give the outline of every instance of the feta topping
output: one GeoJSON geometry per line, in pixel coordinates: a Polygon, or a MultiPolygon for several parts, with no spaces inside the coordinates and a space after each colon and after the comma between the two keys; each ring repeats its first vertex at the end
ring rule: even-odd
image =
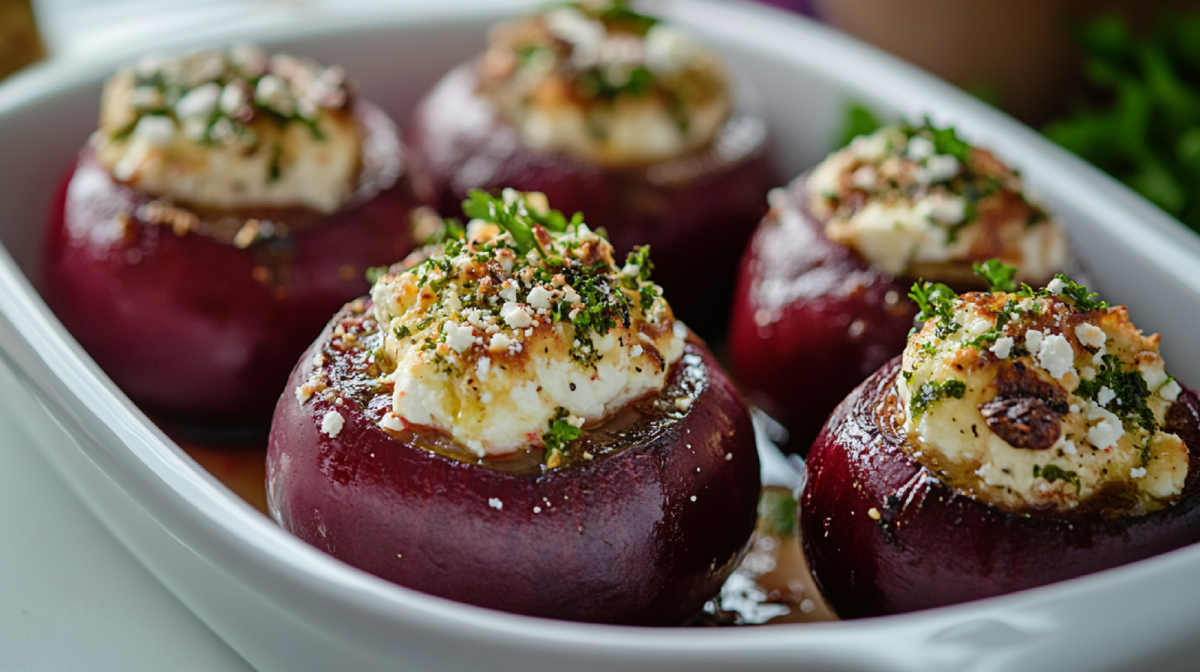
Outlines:
{"type": "Polygon", "coordinates": [[[344,426],[345,421],[342,415],[333,409],[324,414],[321,424],[321,431],[332,438],[336,438],[339,434],[344,426]]]}
{"type": "Polygon", "coordinates": [[[613,0],[556,5],[538,13],[496,25],[489,33],[489,47],[478,63],[482,92],[494,101],[502,115],[519,130],[523,141],[534,148],[565,152],[608,165],[644,164],[674,158],[712,143],[730,115],[731,103],[723,67],[717,55],[675,28],[613,0]]]}
{"type": "Polygon", "coordinates": [[[1164,372],[1157,335],[1146,337],[1129,321],[1126,309],[1089,300],[1082,306],[1064,290],[1075,284],[1062,278],[1056,287],[1038,291],[973,293],[956,297],[925,292],[925,326],[909,340],[895,385],[903,404],[903,423],[912,455],[952,485],[974,497],[1013,511],[1121,509],[1133,513],[1157,509],[1181,492],[1188,473],[1188,448],[1178,436],[1162,429],[1168,410],[1182,389],[1164,372]],[[1089,366],[1101,350],[1100,364],[1089,366]]]}
{"type": "Polygon", "coordinates": [[[543,437],[561,421],[574,428],[601,420],[633,400],[663,388],[669,367],[682,357],[684,339],[659,288],[649,281],[647,249],[635,250],[628,261],[643,270],[625,275],[612,259],[612,246],[580,221],[569,222],[545,208],[544,196],[507,191],[501,201],[476,191],[467,213],[476,218],[468,228],[472,235],[417,253],[392,273],[379,278],[372,290],[375,317],[384,336],[383,349],[394,388],[392,413],[407,422],[440,430],[480,456],[503,454],[543,445],[543,437]],[[453,296],[459,308],[451,309],[446,298],[453,296]],[[517,259],[506,268],[501,259],[517,259]]]}
{"type": "Polygon", "coordinates": [[[104,87],[99,129],[90,140],[100,163],[118,180],[154,196],[166,197],[188,204],[220,208],[305,206],[325,213],[336,211],[353,192],[360,165],[361,132],[353,117],[345,77],[340,68],[325,68],[313,62],[281,54],[270,58],[252,46],[242,45],[222,51],[204,51],[176,58],[148,60],[111,77],[104,87]]]}
{"type": "Polygon", "coordinates": [[[872,264],[893,275],[945,280],[968,275],[972,263],[997,258],[1021,269],[1017,280],[1045,282],[1063,269],[1067,261],[1065,231],[1024,193],[1020,176],[985,149],[970,146],[955,135],[953,128],[941,128],[929,124],[888,126],[872,134],[855,138],[846,148],[832,154],[808,174],[805,184],[811,214],[824,225],[827,238],[852,248],[872,264]]]}

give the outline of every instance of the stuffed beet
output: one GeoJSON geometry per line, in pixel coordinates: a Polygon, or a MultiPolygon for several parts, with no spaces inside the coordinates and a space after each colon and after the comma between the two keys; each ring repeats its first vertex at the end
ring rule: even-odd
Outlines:
{"type": "Polygon", "coordinates": [[[945,286],[918,286],[926,326],[912,337],[903,355],[880,369],[838,406],[808,456],[809,476],[799,506],[806,555],[828,602],[841,617],[860,617],[911,611],[1007,593],[1105,569],[1199,541],[1200,399],[1166,374],[1157,335],[1146,337],[1129,320],[1125,307],[1110,307],[1061,275],[1044,289],[1016,291],[1010,276],[999,278],[1007,290],[957,296],[945,286]]]}
{"type": "Polygon", "coordinates": [[[536,13],[496,25],[489,33],[489,47],[479,58],[449,73],[417,108],[405,134],[417,194],[446,215],[454,215],[471,187],[494,191],[506,187],[544,192],[563,212],[585,211],[592,226],[606,230],[619,255],[640,244],[654,249],[657,281],[666,289],[678,316],[707,334],[722,328],[739,252],[765,210],[763,197],[777,179],[766,154],[766,124],[742,96],[736,98],[719,56],[661,20],[634,11],[621,1],[553,4],[536,13]]]}
{"type": "Polygon", "coordinates": [[[714,596],[734,568],[754,526],[760,470],[748,412],[704,345],[676,321],[649,274],[644,247],[622,267],[613,263],[611,245],[581,222],[548,210],[541,195],[506,191],[504,201],[476,191],[466,209],[473,218],[463,239],[452,235],[377,279],[370,298],[354,301],[339,313],[297,366],[275,415],[267,452],[269,511],[285,529],[350,564],[405,586],[452,599],[511,612],[572,620],[635,624],[677,624],[714,596]]]}
{"type": "Polygon", "coordinates": [[[80,155],[51,213],[41,283],[46,301],[90,355],[137,404],[160,417],[202,423],[266,423],[293,364],[335,310],[367,289],[364,271],[409,253],[408,212],[414,202],[402,180],[400,143],[393,123],[375,106],[355,98],[342,70],[287,55],[269,56],[245,45],[169,59],[149,59],[112,77],[105,85],[99,128],[80,155]]]}
{"type": "Polygon", "coordinates": [[[960,291],[982,288],[972,274],[972,264],[994,258],[1023,269],[1018,280],[1042,284],[1067,268],[1069,260],[1065,231],[1023,192],[1020,176],[987,150],[964,143],[952,129],[926,124],[892,126],[858,138],[770,197],[771,208],[743,256],[729,329],[731,369],[752,400],[781,421],[793,433],[789,449],[804,452],[834,407],[862,380],[902,351],[917,308],[906,296],[913,278],[946,283],[960,291]],[[798,380],[815,380],[820,384],[797,385],[798,380]]]}

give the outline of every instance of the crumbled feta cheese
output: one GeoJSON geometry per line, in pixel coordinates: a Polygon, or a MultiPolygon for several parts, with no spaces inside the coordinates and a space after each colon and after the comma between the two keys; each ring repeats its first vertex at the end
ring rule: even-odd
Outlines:
{"type": "Polygon", "coordinates": [[[1097,396],[1097,402],[1102,406],[1107,406],[1116,396],[1113,390],[1106,386],[1102,386],[1097,396]]]}
{"type": "Polygon", "coordinates": [[[1097,421],[1095,425],[1091,426],[1088,431],[1088,440],[1098,449],[1103,450],[1113,447],[1124,434],[1124,429],[1120,420],[1116,415],[1092,401],[1086,418],[1090,421],[1097,421]]]}
{"type": "Polygon", "coordinates": [[[379,423],[379,425],[384,428],[393,431],[403,431],[404,427],[403,422],[390,411],[387,411],[379,423]]]}
{"type": "Polygon", "coordinates": [[[177,118],[184,120],[192,118],[202,118],[206,125],[210,116],[216,109],[223,88],[213,81],[191,90],[177,101],[174,108],[177,118]]]}
{"type": "Polygon", "coordinates": [[[1040,344],[1038,351],[1038,363],[1049,372],[1054,379],[1062,380],[1068,371],[1072,371],[1074,362],[1074,350],[1065,337],[1059,334],[1055,334],[1044,338],[1040,344]]]}
{"type": "Polygon", "coordinates": [[[1062,291],[1066,287],[1066,283],[1061,278],[1055,277],[1047,284],[1046,289],[1054,295],[1061,295],[1062,291]]]}
{"type": "Polygon", "coordinates": [[[498,352],[509,349],[516,342],[505,334],[500,332],[493,334],[488,347],[491,352],[498,352]]]}
{"type": "Polygon", "coordinates": [[[1104,346],[1107,338],[1103,330],[1096,326],[1086,322],[1078,324],[1075,328],[1075,333],[1080,343],[1089,348],[1099,348],[1104,346]]]}
{"type": "Polygon", "coordinates": [[[529,305],[536,309],[543,309],[548,310],[551,306],[550,301],[552,297],[551,292],[542,286],[536,286],[528,293],[527,301],[529,305]]]}
{"type": "Polygon", "coordinates": [[[489,507],[499,510],[503,510],[503,502],[498,498],[489,498],[488,503],[489,507]]]}
{"type": "Polygon", "coordinates": [[[177,128],[174,121],[170,117],[151,115],[142,117],[136,124],[132,133],[134,138],[143,140],[149,145],[155,147],[164,147],[172,142],[177,128]]]}
{"type": "Polygon", "coordinates": [[[1158,391],[1159,395],[1165,400],[1171,402],[1175,402],[1182,391],[1181,386],[1173,379],[1163,385],[1158,391]]]}
{"type": "Polygon", "coordinates": [[[877,182],[877,174],[875,169],[870,166],[863,166],[855,170],[851,177],[851,184],[857,188],[867,190],[874,188],[877,182]]]}
{"type": "Polygon", "coordinates": [[[508,300],[501,308],[500,313],[501,318],[509,327],[518,328],[525,328],[530,326],[533,321],[532,317],[523,305],[508,300]]]}
{"type": "Polygon", "coordinates": [[[1146,476],[1147,472],[1146,468],[1142,467],[1138,467],[1130,470],[1130,477],[1135,479],[1140,478],[1146,476]]]}
{"type": "Polygon", "coordinates": [[[922,136],[914,136],[908,140],[906,151],[909,158],[919,161],[926,159],[934,155],[936,150],[934,143],[930,140],[922,136]]]}
{"type": "Polygon", "coordinates": [[[443,324],[443,332],[446,337],[446,344],[456,352],[461,353],[473,345],[481,342],[480,338],[474,336],[474,329],[469,325],[465,325],[459,326],[455,321],[448,321],[443,324]]]}
{"type": "Polygon", "coordinates": [[[1000,359],[1006,359],[1010,355],[1014,342],[1012,338],[1006,336],[998,338],[995,342],[989,349],[992,352],[1000,359]]]}
{"type": "Polygon", "coordinates": [[[1036,329],[1028,329],[1025,334],[1025,344],[1027,349],[1032,353],[1036,353],[1040,351],[1043,338],[1043,332],[1036,329]]]}
{"type": "Polygon", "coordinates": [[[323,416],[321,424],[321,431],[330,437],[335,438],[340,434],[345,422],[343,416],[335,410],[330,410],[323,416]]]}
{"type": "Polygon", "coordinates": [[[1074,442],[1070,440],[1063,441],[1063,452],[1069,455],[1074,455],[1078,454],[1076,446],[1074,442]]]}
{"type": "Polygon", "coordinates": [[[643,352],[643,347],[640,345],[634,345],[630,351],[630,357],[636,357],[640,356],[643,352]]]}

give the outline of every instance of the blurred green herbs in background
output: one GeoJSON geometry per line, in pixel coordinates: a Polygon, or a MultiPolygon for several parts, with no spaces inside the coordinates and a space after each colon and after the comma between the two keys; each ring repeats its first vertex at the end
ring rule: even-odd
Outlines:
{"type": "Polygon", "coordinates": [[[1075,29],[1073,36],[1084,53],[1087,80],[1103,95],[1103,102],[1079,105],[1072,113],[1047,125],[1043,133],[1053,141],[1103,169],[1200,232],[1200,12],[1163,14],[1154,30],[1146,35],[1135,35],[1125,20],[1115,16],[1099,17],[1075,29]]]}
{"type": "Polygon", "coordinates": [[[850,101],[845,104],[842,123],[841,127],[836,131],[835,140],[835,148],[845,147],[856,137],[860,135],[869,135],[881,127],[883,122],[872,109],[858,102],[850,101]]]}

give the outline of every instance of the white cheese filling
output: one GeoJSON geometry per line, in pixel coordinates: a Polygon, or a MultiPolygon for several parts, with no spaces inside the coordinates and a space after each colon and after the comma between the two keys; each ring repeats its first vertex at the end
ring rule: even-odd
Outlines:
{"type": "Polygon", "coordinates": [[[1011,296],[972,294],[956,299],[953,314],[956,330],[939,337],[936,330],[942,318],[931,319],[909,342],[897,382],[898,393],[905,402],[905,428],[913,454],[969,495],[1015,510],[1048,509],[1069,510],[1117,483],[1132,487],[1149,510],[1162,505],[1159,501],[1180,495],[1188,472],[1188,450],[1178,436],[1161,429],[1167,410],[1181,389],[1164,371],[1156,336],[1146,337],[1129,322],[1123,307],[1082,313],[1052,293],[1038,298],[1012,298],[1018,310],[1007,312],[1011,319],[996,331],[997,313],[1011,296]],[[998,399],[1034,399],[1053,411],[1059,434],[1052,446],[1033,448],[1010,444],[1012,428],[989,422],[983,407],[998,399]],[[1145,382],[1145,407],[1154,421],[1150,429],[1135,404],[1139,378],[1145,382]],[[1109,355],[1098,370],[1091,367],[1095,352],[1104,347],[1109,355]],[[1002,383],[1003,376],[1015,376],[1025,383],[1002,383]],[[1002,385],[1016,386],[1003,397],[1002,385]]]}
{"type": "Polygon", "coordinates": [[[261,52],[245,53],[247,46],[227,52],[204,52],[124,70],[107,81],[102,99],[100,127],[91,140],[98,159],[116,179],[149,194],[189,204],[217,208],[304,206],[327,214],[335,211],[352,195],[360,168],[362,133],[349,110],[340,69],[322,68],[311,62],[283,55],[268,59],[261,52]],[[247,60],[258,63],[250,72],[236,64],[247,60]]]}
{"type": "Polygon", "coordinates": [[[394,386],[392,414],[406,422],[444,431],[479,456],[511,453],[540,443],[551,422],[563,411],[573,425],[601,421],[630,402],[663,388],[669,369],[682,355],[686,329],[674,320],[657,287],[645,281],[623,280],[611,260],[612,246],[582,225],[543,244],[548,254],[608,265],[598,278],[593,294],[581,296],[584,286],[572,286],[561,272],[541,274],[542,263],[534,251],[511,265],[511,236],[494,227],[471,225],[471,241],[439,263],[427,262],[408,271],[382,277],[372,289],[375,315],[385,334],[384,346],[396,369],[390,375],[394,386]],[[577,328],[571,319],[599,301],[615,300],[615,291],[626,297],[632,319],[627,327],[618,321],[603,330],[577,328]],[[648,292],[652,300],[643,311],[642,294],[628,288],[634,285],[648,292]],[[486,289],[478,278],[488,276],[486,289]]]}
{"type": "MultiPolygon", "coordinates": [[[[1029,226],[1024,214],[1007,221],[999,205],[995,216],[979,209],[985,202],[973,203],[950,181],[964,174],[965,167],[955,156],[936,154],[934,143],[922,135],[908,135],[898,127],[886,127],[872,134],[855,138],[847,147],[830,155],[808,174],[806,186],[811,212],[824,223],[826,236],[857,251],[865,260],[892,275],[905,275],[922,266],[972,261],[998,257],[1018,267],[1021,279],[1043,283],[1062,271],[1067,261],[1067,244],[1064,230],[1049,219],[1029,226]],[[853,190],[864,192],[861,205],[845,206],[853,190]],[[988,248],[986,256],[978,258],[982,248],[988,248]],[[1001,249],[992,249],[998,241],[1001,249]]],[[[1003,188],[1023,197],[1019,178],[1009,171],[997,178],[1003,188]]]]}

